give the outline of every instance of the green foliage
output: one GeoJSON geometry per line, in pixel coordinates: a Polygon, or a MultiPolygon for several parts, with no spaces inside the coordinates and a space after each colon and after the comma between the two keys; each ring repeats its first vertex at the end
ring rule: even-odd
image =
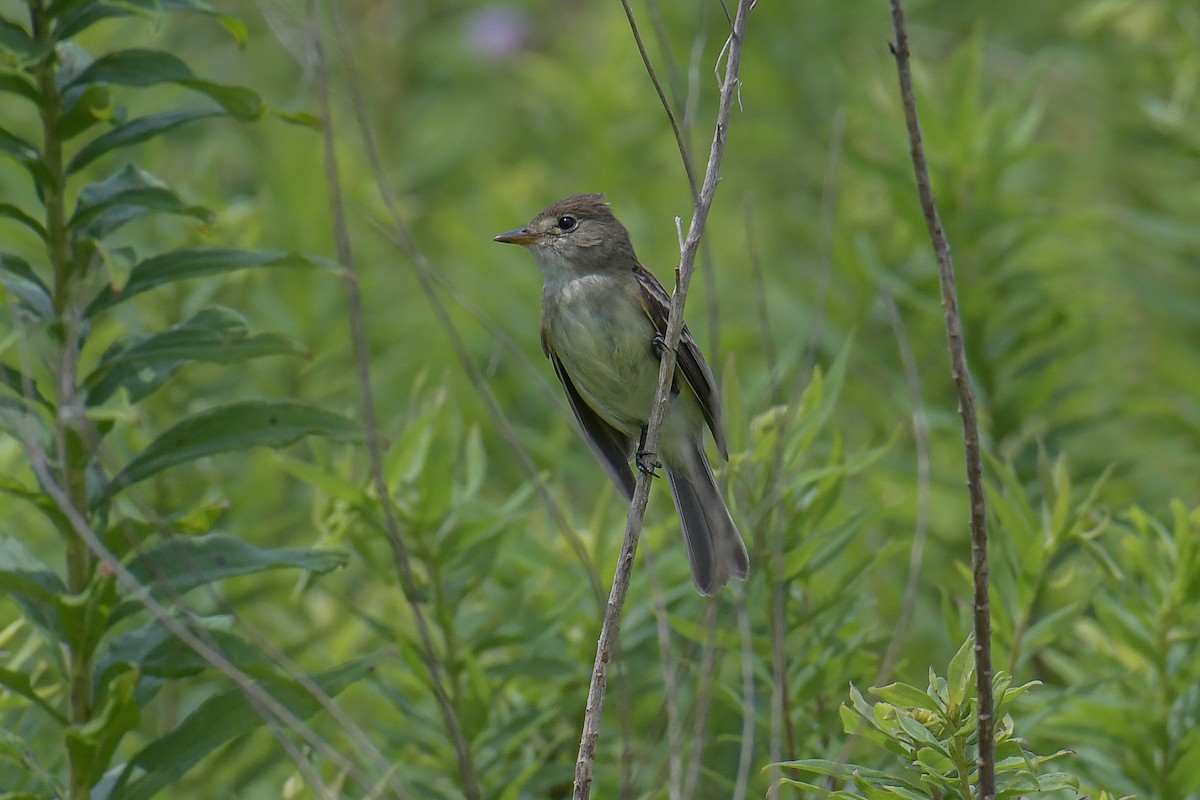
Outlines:
{"type": "MultiPolygon", "coordinates": [[[[385,469],[416,591],[405,596],[358,428],[339,414],[359,403],[324,185],[309,23],[296,7],[175,0],[0,0],[0,795],[23,797],[462,797],[463,781],[429,671],[437,670],[486,798],[568,797],[600,610],[626,511],[576,435],[537,343],[538,273],[529,261],[490,242],[559,196],[605,190],[647,265],[667,283],[692,201],[673,139],[618,5],[534,2],[322,4],[336,147],[367,326],[385,469]],[[448,305],[448,323],[425,301],[405,256],[380,231],[379,183],[387,184],[448,305]],[[351,56],[385,174],[374,174],[354,125],[351,56]],[[507,439],[462,367],[449,324],[517,435],[507,439]],[[250,699],[215,664],[222,660],[266,694],[250,699]],[[100,563],[80,538],[79,519],[113,557],[100,563]]],[[[738,107],[687,319],[721,378],[732,460],[715,466],[752,552],[751,580],[711,602],[694,595],[670,502],[656,485],[643,543],[614,661],[593,797],[711,798],[781,796],[967,796],[975,744],[969,658],[953,657],[972,627],[962,447],[933,260],[914,192],[884,3],[760,4],[751,18],[738,107]]],[[[1200,410],[1196,134],[1200,127],[1200,52],[1195,3],[1178,0],[976,3],[933,0],[908,4],[920,108],[941,215],[951,240],[986,453],[997,692],[1041,684],[1006,703],[1001,772],[1009,791],[1190,800],[1200,794],[1197,553],[1200,410]]],[[[720,3],[668,0],[632,6],[695,163],[706,153],[715,101],[710,74],[728,28],[720,3]]]]}
{"type": "MultiPolygon", "coordinates": [[[[286,567],[314,577],[346,565],[345,552],[322,548],[256,546],[219,531],[211,503],[194,496],[164,517],[130,487],[206,457],[259,447],[284,448],[313,435],[349,443],[362,439],[356,423],[339,414],[292,400],[245,399],[192,412],[138,448],[141,406],[183,368],[199,364],[231,365],[275,355],[307,355],[307,349],[287,335],[254,332],[242,314],[211,304],[159,332],[138,333],[136,312],[114,320],[117,306],[168,283],[255,267],[313,264],[303,257],[232,247],[179,247],[139,259],[137,251],[153,238],[128,234],[128,226],[171,215],[211,225],[215,216],[137,165],[112,158],[191,121],[222,116],[248,121],[263,115],[264,101],[250,89],[199,79],[177,55],[146,49],[114,50],[93,58],[76,38],[95,21],[137,13],[158,17],[174,10],[212,11],[201,2],[111,4],[102,0],[28,5],[27,20],[0,19],[1,91],[35,105],[41,141],[9,128],[0,130],[0,152],[24,168],[36,189],[29,203],[4,202],[0,214],[35,234],[44,249],[36,258],[0,251],[0,288],[10,329],[0,397],[0,434],[23,449],[27,465],[3,478],[0,492],[38,512],[54,533],[67,567],[62,575],[32,549],[35,537],[8,533],[29,525],[29,517],[13,502],[0,519],[0,586],[21,613],[5,627],[0,686],[7,691],[2,711],[8,723],[1,753],[5,797],[151,798],[227,743],[273,721],[270,713],[298,722],[315,715],[330,698],[368,674],[380,658],[363,656],[309,677],[273,659],[261,641],[237,629],[229,616],[199,617],[181,602],[184,594],[235,578],[286,567]],[[218,691],[165,731],[146,727],[162,687],[218,669],[238,683],[218,691]],[[120,87],[155,90],[165,84],[184,86],[218,105],[132,115],[116,104],[120,87]],[[121,469],[111,467],[111,452],[135,448],[121,469]],[[91,181],[73,188],[74,175],[91,181]]],[[[219,19],[235,34],[242,26],[223,14],[219,19]]]]}
{"type": "MultiPolygon", "coordinates": [[[[928,686],[925,691],[901,682],[869,690],[881,700],[871,705],[852,684],[850,692],[851,704],[839,707],[846,733],[861,736],[899,760],[888,770],[820,759],[805,759],[779,764],[792,770],[826,776],[853,787],[835,791],[805,782],[786,779],[786,783],[833,798],[868,798],[872,800],[890,797],[972,800],[977,779],[978,738],[977,733],[978,711],[975,694],[974,640],[969,637],[950,662],[946,677],[937,676],[931,667],[928,686]]],[[[1035,754],[1022,739],[1016,738],[1013,720],[1008,714],[1015,700],[1035,685],[1036,681],[1012,688],[1008,675],[997,671],[993,680],[996,719],[995,737],[997,798],[1023,797],[1075,788],[1079,785],[1067,772],[1046,772],[1042,766],[1069,753],[1065,750],[1045,756],[1035,754]]]]}

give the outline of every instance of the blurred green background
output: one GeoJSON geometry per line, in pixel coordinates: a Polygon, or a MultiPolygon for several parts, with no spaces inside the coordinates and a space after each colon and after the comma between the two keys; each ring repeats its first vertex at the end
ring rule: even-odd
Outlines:
{"type": "MultiPolygon", "coordinates": [[[[437,290],[472,361],[584,540],[607,587],[624,517],[623,508],[575,433],[537,339],[540,274],[526,254],[491,241],[565,194],[603,191],[630,230],[642,261],[668,285],[679,254],[674,217],[690,220],[691,198],[680,156],[619,4],[556,0],[516,2],[345,2],[321,12],[332,69],[333,127],[370,339],[374,388],[391,471],[489,797],[561,797],[569,784],[599,615],[582,570],[512,456],[402,250],[389,240],[379,181],[392,190],[415,240],[443,281],[437,290]],[[373,171],[353,116],[351,57],[384,172],[373,171]]],[[[762,570],[747,586],[760,703],[751,795],[762,796],[769,758],[836,757],[844,739],[836,714],[847,684],[871,685],[901,610],[920,498],[913,411],[927,419],[931,468],[928,534],[912,618],[892,676],[923,686],[928,668],[948,661],[967,631],[969,549],[961,438],[933,259],[914,191],[884,2],[762,2],[752,16],[724,167],[687,316],[725,386],[732,505],[755,542],[754,563],[777,537],[798,550],[838,532],[836,548],[790,577],[788,659],[795,705],[788,747],[769,753],[770,619],[762,570]],[[793,473],[758,474],[771,449],[767,411],[793,400],[845,350],[844,383],[793,473]],[[843,469],[827,508],[809,509],[821,482],[786,501],[769,490],[798,476],[801,466],[843,469]]],[[[944,1],[909,4],[918,97],[934,185],[954,253],[970,363],[997,496],[1025,492],[1036,526],[1062,491],[1088,528],[1136,506],[1167,520],[1171,498],[1200,501],[1200,10],[1191,0],[944,1]]],[[[369,649],[394,648],[402,655],[375,682],[350,689],[344,703],[418,797],[456,797],[453,760],[438,726],[383,538],[294,468],[300,458],[350,482],[366,481],[363,452],[314,443],[292,453],[225,457],[154,480],[144,492],[164,509],[227,500],[222,529],[259,543],[348,546],[352,565],[314,585],[230,581],[225,593],[246,624],[314,670],[369,649]]],[[[334,256],[321,134],[271,117],[256,124],[198,123],[144,146],[135,159],[195,202],[219,210],[214,226],[158,219],[129,226],[130,241],[225,243],[334,256]]],[[[242,370],[189,367],[139,413],[126,456],[184,412],[242,396],[296,397],[357,416],[359,399],[340,279],[327,271],[300,269],[251,271],[226,280],[174,285],[129,305],[95,340],[161,327],[216,301],[242,310],[257,328],[287,332],[312,348],[310,360],[272,359],[242,370]]],[[[1054,617],[1037,646],[1015,655],[1022,627],[1003,614],[998,622],[998,665],[1051,686],[1027,707],[1034,742],[1081,751],[1071,766],[1092,789],[1195,798],[1114,762],[1121,740],[1088,741],[1074,703],[1104,689],[1155,723],[1169,710],[1200,715],[1200,698],[1159,709],[1107,681],[1088,682],[1086,664],[1129,667],[1127,647],[1102,648],[1086,637],[1095,593],[1114,578],[1078,547],[1053,554],[1023,624],[1054,617]],[[1124,654],[1107,663],[1089,647],[1124,654]]],[[[135,42],[181,54],[204,78],[256,88],[276,110],[315,113],[314,64],[302,2],[220,3],[250,26],[249,46],[240,51],[217,24],[192,18],[100,24],[81,42],[94,54],[135,42]]],[[[634,742],[626,797],[664,797],[669,765],[651,581],[639,563],[624,631],[628,674],[614,675],[596,794],[617,797],[622,718],[634,742]]],[[[660,0],[632,6],[701,175],[716,108],[715,64],[728,28],[720,3],[660,0]]],[[[646,537],[666,599],[684,717],[692,724],[707,602],[693,594],[667,494],[655,490],[646,537]]],[[[699,797],[728,797],[741,731],[738,639],[726,596],[699,797]]],[[[210,759],[170,796],[273,797],[296,770],[267,735],[210,759]]],[[[8,163],[0,166],[0,195],[29,199],[27,179],[8,163]]],[[[163,726],[209,690],[202,684],[164,701],[163,726]]],[[[37,242],[10,223],[0,228],[10,250],[36,255],[37,242]]],[[[998,544],[998,585],[1022,563],[998,544]]],[[[20,450],[9,441],[0,450],[3,469],[19,470],[20,450]]],[[[31,534],[31,547],[53,562],[55,539],[31,534]]]]}

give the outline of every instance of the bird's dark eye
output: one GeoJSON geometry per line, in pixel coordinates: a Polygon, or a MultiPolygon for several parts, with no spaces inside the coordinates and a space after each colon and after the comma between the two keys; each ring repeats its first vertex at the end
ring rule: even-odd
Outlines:
{"type": "Polygon", "coordinates": [[[577,226],[578,222],[575,217],[568,215],[564,215],[557,218],[557,227],[564,232],[571,230],[577,226]]]}

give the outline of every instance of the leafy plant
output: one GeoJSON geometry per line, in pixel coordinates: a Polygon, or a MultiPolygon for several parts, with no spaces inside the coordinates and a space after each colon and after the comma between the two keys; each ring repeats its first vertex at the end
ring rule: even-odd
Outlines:
{"type": "Polygon", "coordinates": [[[1174,501],[1170,523],[1159,520],[1137,506],[1122,515],[1103,539],[1104,569],[1088,615],[1077,621],[1073,635],[1046,658],[1050,670],[1062,684],[1056,702],[1049,704],[1039,734],[1046,740],[1079,749],[1082,775],[1138,796],[1182,800],[1200,793],[1200,510],[1174,501]]]}
{"type": "Polygon", "coordinates": [[[238,632],[231,615],[200,616],[181,602],[185,594],[227,579],[282,568],[320,576],[345,564],[345,553],[330,549],[258,547],[218,531],[223,504],[192,496],[188,506],[156,510],[129,487],[205,457],[262,446],[282,448],[310,435],[355,442],[358,425],[338,414],[291,400],[252,399],[217,405],[181,418],[117,467],[113,455],[138,444],[143,404],[181,370],[195,363],[236,364],[263,357],[303,355],[305,347],[283,335],[253,332],[241,313],[210,306],[158,333],[136,334],[130,299],[168,284],[252,268],[312,266],[315,261],[284,253],[204,245],[140,254],[129,224],[161,214],[212,224],[212,211],[190,203],[158,177],[126,160],[134,146],[187,124],[214,118],[256,121],[266,109],[254,90],[203,80],[173,53],[129,46],[92,57],[79,42],[81,35],[105,20],[186,12],[213,17],[242,44],[245,26],[198,0],[116,3],[99,0],[29,1],[25,20],[0,17],[0,97],[36,113],[7,115],[0,129],[0,154],[22,166],[35,190],[27,199],[0,203],[0,218],[30,231],[39,247],[0,253],[0,312],[8,325],[0,371],[0,435],[24,449],[28,467],[0,479],[0,491],[39,513],[41,525],[10,504],[0,523],[26,532],[0,532],[0,586],[21,613],[3,632],[0,760],[7,761],[0,787],[10,797],[151,798],[216,748],[270,720],[301,721],[317,712],[328,697],[364,676],[378,659],[369,655],[308,677],[276,664],[263,647],[238,632]],[[164,684],[220,667],[237,685],[217,692],[163,734],[128,742],[164,684]],[[117,102],[122,92],[141,91],[154,101],[165,84],[198,94],[202,103],[133,115],[117,102]],[[58,573],[33,552],[47,523],[66,559],[58,573]]]}
{"type": "MultiPolygon", "coordinates": [[[[968,638],[951,661],[945,678],[931,672],[926,690],[901,682],[869,690],[880,700],[871,705],[852,684],[849,705],[843,704],[839,710],[846,733],[862,736],[900,761],[891,768],[882,770],[825,759],[805,759],[787,762],[781,766],[804,773],[825,776],[845,785],[837,790],[800,780],[784,779],[786,783],[835,799],[864,798],[875,800],[894,797],[972,800],[976,783],[977,727],[974,687],[973,639],[968,638]]],[[[997,670],[993,683],[996,702],[996,764],[997,798],[1010,798],[1077,788],[1077,781],[1066,772],[1044,771],[1042,766],[1071,752],[1064,750],[1044,756],[1032,752],[1025,741],[1016,737],[1013,720],[1007,713],[1015,700],[1034,686],[1036,682],[1013,687],[1007,674],[997,670]]]]}

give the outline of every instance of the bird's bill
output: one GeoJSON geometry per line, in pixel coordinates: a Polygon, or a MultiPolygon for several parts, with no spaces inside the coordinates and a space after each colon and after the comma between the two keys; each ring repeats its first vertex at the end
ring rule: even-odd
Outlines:
{"type": "Polygon", "coordinates": [[[538,235],[531,233],[527,228],[523,228],[505,232],[494,237],[494,241],[504,243],[511,243],[521,245],[528,245],[533,243],[538,239],[538,235]]]}

